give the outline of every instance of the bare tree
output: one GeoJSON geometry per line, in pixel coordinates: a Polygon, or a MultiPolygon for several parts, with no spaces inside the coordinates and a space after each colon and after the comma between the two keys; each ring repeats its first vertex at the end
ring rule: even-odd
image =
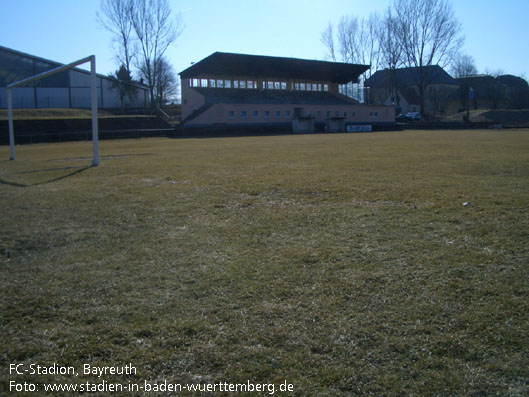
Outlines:
{"type": "Polygon", "coordinates": [[[357,43],[358,59],[362,64],[367,64],[371,66],[369,70],[366,72],[368,77],[379,69],[381,57],[379,35],[380,27],[382,22],[380,17],[377,13],[373,13],[367,18],[361,19],[359,23],[359,31],[357,43]]]}
{"type": "Polygon", "coordinates": [[[341,56],[341,61],[347,63],[355,63],[357,57],[356,46],[358,27],[358,18],[351,16],[342,16],[337,26],[337,39],[339,48],[338,49],[341,56]]]}
{"type": "Polygon", "coordinates": [[[402,48],[397,38],[396,32],[398,27],[398,22],[396,18],[393,14],[391,8],[388,8],[378,27],[378,37],[379,47],[381,66],[390,69],[395,69],[401,65],[403,61],[403,55],[402,48]]]}
{"type": "Polygon", "coordinates": [[[396,107],[400,109],[400,96],[398,91],[397,68],[403,63],[403,55],[402,48],[397,38],[396,31],[398,27],[398,23],[396,18],[393,14],[391,8],[388,8],[384,16],[381,20],[378,26],[378,31],[379,55],[381,67],[389,69],[391,74],[390,76],[389,87],[385,88],[390,92],[396,107]]]}
{"type": "Polygon", "coordinates": [[[417,84],[419,92],[421,110],[424,114],[425,91],[430,83],[429,79],[431,76],[424,67],[432,65],[446,66],[454,57],[463,43],[463,38],[460,34],[461,26],[447,0],[395,0],[393,6],[397,22],[396,36],[402,49],[406,66],[416,68],[417,84]]]}
{"type": "Polygon", "coordinates": [[[475,64],[474,58],[469,55],[463,54],[458,56],[455,60],[452,65],[452,69],[451,69],[453,77],[458,78],[464,78],[478,73],[477,68],[475,64]]]}
{"type": "Polygon", "coordinates": [[[156,102],[155,92],[155,88],[157,84],[157,64],[162,58],[167,49],[179,36],[182,32],[184,26],[181,14],[177,14],[173,19],[171,16],[171,11],[168,0],[132,0],[133,6],[131,9],[131,19],[133,28],[138,40],[140,49],[141,56],[138,62],[138,67],[143,78],[147,81],[150,91],[151,104],[154,106],[156,102]]]}
{"type": "Polygon", "coordinates": [[[171,100],[175,100],[178,92],[178,81],[173,66],[168,62],[166,58],[163,57],[156,62],[156,67],[155,71],[156,79],[155,93],[156,101],[160,106],[166,104],[171,100]]]}
{"type": "Polygon", "coordinates": [[[329,53],[329,58],[334,62],[336,62],[336,55],[335,50],[334,39],[333,26],[331,22],[329,21],[327,28],[322,32],[321,37],[321,41],[325,46],[327,49],[329,53]]]}
{"type": "Polygon", "coordinates": [[[337,53],[341,62],[359,64],[367,64],[372,67],[366,72],[369,76],[378,69],[380,56],[379,45],[379,31],[380,19],[377,14],[372,14],[367,18],[359,18],[355,16],[342,16],[339,21],[336,27],[336,39],[334,36],[334,28],[331,21],[322,33],[321,40],[327,49],[330,57],[333,61],[337,61],[337,53]]]}
{"type": "Polygon", "coordinates": [[[445,86],[441,86],[434,85],[427,87],[426,94],[426,102],[431,110],[431,116],[435,118],[442,115],[446,114],[450,101],[453,92],[454,91],[445,86]]]}
{"type": "Polygon", "coordinates": [[[459,55],[452,65],[452,73],[453,77],[457,78],[459,82],[459,93],[461,105],[466,111],[465,121],[468,121],[470,116],[470,100],[473,93],[473,88],[471,87],[470,76],[478,74],[474,59],[471,55],[459,55]]]}
{"type": "Polygon", "coordinates": [[[127,71],[130,73],[132,63],[137,53],[130,14],[132,6],[132,0],[101,0],[100,5],[100,11],[97,12],[97,21],[102,27],[113,34],[113,41],[117,47],[117,58],[120,65],[124,65],[127,71]]]}
{"type": "Polygon", "coordinates": [[[503,69],[499,68],[493,68],[487,67],[484,72],[485,75],[488,75],[493,77],[496,78],[505,74],[505,72],[503,69]]]}
{"type": "Polygon", "coordinates": [[[379,61],[379,51],[378,30],[380,19],[377,14],[372,14],[367,18],[360,18],[352,16],[344,16],[341,18],[337,28],[339,50],[343,62],[371,65],[373,69],[377,70],[379,61]]]}

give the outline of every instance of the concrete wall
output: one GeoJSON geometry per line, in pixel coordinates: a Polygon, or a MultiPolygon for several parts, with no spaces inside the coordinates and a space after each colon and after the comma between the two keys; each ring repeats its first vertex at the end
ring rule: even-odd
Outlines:
{"type": "Polygon", "coordinates": [[[294,116],[294,108],[303,108],[303,114],[306,116],[313,116],[315,121],[324,123],[328,117],[345,117],[345,123],[350,124],[370,124],[391,123],[395,122],[395,112],[393,107],[369,105],[307,105],[285,104],[261,104],[257,105],[247,104],[215,104],[199,115],[195,118],[189,121],[186,125],[191,126],[205,126],[215,124],[246,125],[285,123],[290,123],[294,116]]]}

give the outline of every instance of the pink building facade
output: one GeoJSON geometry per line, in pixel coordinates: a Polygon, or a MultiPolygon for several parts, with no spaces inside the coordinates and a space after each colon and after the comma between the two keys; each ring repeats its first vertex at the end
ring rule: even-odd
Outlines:
{"type": "Polygon", "coordinates": [[[246,126],[282,126],[292,129],[298,119],[310,120],[320,129],[324,131],[330,120],[340,120],[339,125],[378,125],[395,124],[395,112],[393,107],[365,105],[339,93],[338,86],[356,80],[369,66],[287,58],[221,53],[217,52],[213,54],[180,73],[182,96],[182,123],[183,127],[246,126]]]}

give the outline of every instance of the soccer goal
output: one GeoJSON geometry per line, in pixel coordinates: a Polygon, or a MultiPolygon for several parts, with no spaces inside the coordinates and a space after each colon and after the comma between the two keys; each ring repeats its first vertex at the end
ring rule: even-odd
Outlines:
{"type": "Polygon", "coordinates": [[[96,74],[96,61],[95,54],[66,65],[61,66],[10,84],[7,87],[8,116],[10,149],[10,160],[15,160],[14,137],[13,117],[12,94],[12,89],[41,79],[72,68],[85,63],[90,62],[90,93],[91,101],[92,123],[93,160],[91,165],[95,166],[99,165],[98,131],[98,114],[97,97],[96,74]]]}

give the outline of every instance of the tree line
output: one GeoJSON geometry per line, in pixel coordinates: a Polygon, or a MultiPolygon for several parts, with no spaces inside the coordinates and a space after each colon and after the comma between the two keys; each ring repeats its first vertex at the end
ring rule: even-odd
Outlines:
{"type": "Polygon", "coordinates": [[[329,23],[321,35],[321,40],[328,52],[327,56],[333,61],[371,65],[371,69],[366,72],[366,79],[378,70],[385,69],[393,70],[391,84],[394,96],[398,97],[397,89],[398,85],[396,68],[414,68],[421,109],[425,109],[425,103],[433,75],[428,72],[428,66],[438,65],[443,68],[450,67],[453,77],[461,79],[462,105],[468,109],[470,102],[468,95],[470,87],[468,77],[478,73],[474,60],[470,55],[460,53],[464,40],[461,23],[457,20],[452,7],[448,0],[394,0],[382,15],[374,12],[364,19],[354,16],[342,16],[337,24],[329,23]]]}
{"type": "Polygon", "coordinates": [[[177,94],[178,80],[172,66],[164,55],[168,48],[173,44],[183,31],[184,27],[183,19],[179,13],[173,15],[168,0],[101,0],[97,19],[100,25],[111,33],[117,60],[120,65],[119,69],[110,76],[116,79],[115,86],[119,93],[122,105],[126,96],[132,97],[135,93],[132,75],[137,75],[140,81],[148,86],[151,106],[161,105],[177,94]]]}

